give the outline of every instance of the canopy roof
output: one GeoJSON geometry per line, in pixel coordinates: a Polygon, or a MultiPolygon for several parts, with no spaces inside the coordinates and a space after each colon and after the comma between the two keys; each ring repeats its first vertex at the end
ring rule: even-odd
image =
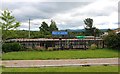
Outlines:
{"type": "Polygon", "coordinates": [[[76,38],[80,39],[84,39],[86,37],[84,36],[76,36],[76,38]]]}

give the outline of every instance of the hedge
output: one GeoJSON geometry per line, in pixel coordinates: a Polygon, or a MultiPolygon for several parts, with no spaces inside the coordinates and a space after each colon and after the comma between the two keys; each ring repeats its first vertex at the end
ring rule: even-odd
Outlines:
{"type": "Polygon", "coordinates": [[[2,51],[5,52],[20,51],[21,51],[23,47],[22,46],[20,43],[13,42],[15,43],[4,43],[2,46],[2,51]]]}

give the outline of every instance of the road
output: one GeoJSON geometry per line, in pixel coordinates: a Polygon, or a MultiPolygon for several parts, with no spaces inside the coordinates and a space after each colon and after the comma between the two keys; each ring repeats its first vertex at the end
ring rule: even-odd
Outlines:
{"type": "Polygon", "coordinates": [[[6,67],[38,67],[53,66],[87,66],[91,65],[89,66],[94,65],[118,65],[118,58],[97,58],[95,59],[69,59],[65,60],[67,59],[55,60],[4,60],[2,61],[2,65],[6,67]]]}

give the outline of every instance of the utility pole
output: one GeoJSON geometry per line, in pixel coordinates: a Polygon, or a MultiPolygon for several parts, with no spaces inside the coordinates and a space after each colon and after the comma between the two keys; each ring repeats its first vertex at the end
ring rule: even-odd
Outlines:
{"type": "Polygon", "coordinates": [[[30,17],[29,20],[29,32],[28,36],[30,39],[30,17]]]}
{"type": "Polygon", "coordinates": [[[96,45],[96,29],[94,29],[94,41],[96,45]]]}

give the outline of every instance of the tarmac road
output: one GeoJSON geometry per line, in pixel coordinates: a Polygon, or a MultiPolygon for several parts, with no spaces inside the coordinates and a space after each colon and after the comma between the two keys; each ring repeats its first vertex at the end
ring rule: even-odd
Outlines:
{"type": "Polygon", "coordinates": [[[118,58],[97,58],[93,59],[68,59],[54,60],[2,60],[2,65],[6,67],[38,67],[53,66],[85,66],[100,65],[118,65],[118,58]]]}

